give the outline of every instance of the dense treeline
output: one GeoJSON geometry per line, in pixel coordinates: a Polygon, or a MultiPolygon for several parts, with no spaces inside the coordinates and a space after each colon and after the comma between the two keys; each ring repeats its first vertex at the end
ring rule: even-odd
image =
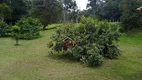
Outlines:
{"type": "Polygon", "coordinates": [[[88,8],[88,14],[92,14],[90,15],[100,20],[106,20],[114,22],[119,21],[117,22],[121,22],[122,26],[122,29],[125,31],[131,30],[135,28],[140,28],[142,27],[141,23],[142,23],[141,17],[139,11],[137,11],[137,8],[141,6],[142,5],[142,1],[140,0],[88,0],[89,2],[87,6],[88,8]]]}
{"type": "Polygon", "coordinates": [[[142,19],[141,21],[142,17],[139,12],[138,10],[137,12],[137,8],[141,6],[142,4],[142,0],[141,2],[136,0],[125,0],[121,2],[123,3],[122,6],[122,10],[121,23],[123,27],[124,30],[126,31],[131,30],[135,28],[142,28],[142,19]]]}
{"type": "MultiPolygon", "coordinates": [[[[30,26],[26,29],[31,29],[33,26],[36,29],[32,28],[36,31],[37,25],[38,27],[39,28],[43,28],[44,31],[48,25],[53,23],[57,23],[62,22],[60,23],[67,22],[79,22],[81,16],[90,17],[90,16],[95,19],[102,20],[106,20],[112,22],[120,22],[122,27],[122,30],[125,31],[131,30],[135,28],[141,28],[142,26],[142,19],[140,14],[138,10],[136,9],[142,5],[142,1],[140,0],[88,0],[87,9],[82,11],[79,11],[78,7],[75,0],[31,0],[0,0],[0,27],[1,33],[0,31],[0,36],[5,36],[10,35],[12,26],[19,24],[25,17],[25,22],[21,23],[21,25],[18,25],[20,27],[20,31],[22,31],[22,26],[23,25],[29,25],[30,26]],[[33,22],[33,24],[31,25],[32,22],[26,18],[31,17],[33,22]],[[39,20],[38,22],[36,26],[35,23],[37,20],[37,17],[39,20]],[[42,24],[40,25],[38,25],[38,24],[42,24]]],[[[29,34],[32,35],[32,32],[28,31],[31,32],[27,34],[29,34]]],[[[23,32],[19,32],[23,34],[25,34],[23,32]]],[[[22,37],[25,39],[27,38],[22,37]]],[[[25,32],[25,33],[26,35],[27,33],[25,32]]]]}
{"type": "Polygon", "coordinates": [[[46,26],[53,23],[62,22],[78,22],[80,16],[86,16],[86,17],[90,16],[96,19],[101,20],[106,20],[114,22],[118,21],[119,23],[120,21],[123,27],[123,30],[127,31],[132,29],[135,28],[140,28],[141,26],[142,20],[141,20],[139,12],[136,9],[142,5],[142,1],[140,0],[88,0],[87,9],[88,10],[79,11],[78,7],[75,0],[34,0],[0,0],[0,20],[3,21],[7,22],[9,24],[14,24],[23,17],[25,17],[30,16],[35,18],[39,18],[41,22],[44,26],[43,25],[43,29],[46,29],[46,26]]]}
{"type": "Polygon", "coordinates": [[[8,23],[13,23],[13,24],[19,20],[21,20],[19,19],[28,14],[28,10],[29,8],[27,2],[29,0],[1,0],[0,3],[0,5],[5,5],[1,7],[6,8],[2,10],[1,9],[0,16],[3,17],[3,21],[4,20],[8,23]],[[5,14],[9,14],[10,15],[5,15],[5,14]]]}
{"type": "Polygon", "coordinates": [[[16,40],[16,45],[18,44],[18,40],[21,39],[32,39],[40,37],[40,31],[42,27],[44,31],[48,25],[53,23],[66,22],[76,22],[78,15],[78,8],[75,0],[0,0],[0,37],[11,36],[16,40]]]}
{"type": "Polygon", "coordinates": [[[73,21],[75,22],[78,15],[77,16],[78,12],[78,8],[75,0],[0,0],[0,20],[3,21],[7,22],[9,24],[14,24],[18,21],[23,17],[25,17],[30,16],[35,18],[39,18],[43,25],[44,25],[43,29],[46,29],[46,26],[53,23],[68,21],[67,22],[73,21]]]}

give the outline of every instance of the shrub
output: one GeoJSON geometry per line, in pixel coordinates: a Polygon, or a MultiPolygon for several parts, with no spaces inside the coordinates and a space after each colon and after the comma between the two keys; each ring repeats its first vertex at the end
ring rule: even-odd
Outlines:
{"type": "Polygon", "coordinates": [[[64,52],[72,57],[73,57],[79,60],[88,64],[88,66],[97,66],[101,65],[103,61],[103,57],[112,58],[110,59],[116,58],[120,55],[120,51],[116,45],[116,44],[119,40],[120,34],[118,31],[119,31],[119,26],[116,24],[112,24],[108,22],[104,21],[100,21],[94,20],[91,18],[83,18],[81,21],[81,25],[80,25],[76,27],[75,24],[67,24],[62,27],[61,27],[57,29],[52,37],[52,38],[54,42],[52,49],[59,52],[59,51],[64,54],[64,52]],[[74,44],[73,48],[68,48],[67,51],[63,49],[62,41],[64,40],[67,39],[71,40],[74,44]]]}
{"type": "Polygon", "coordinates": [[[100,66],[103,62],[103,56],[99,54],[92,54],[94,55],[90,55],[87,60],[88,66],[92,67],[96,66],[100,66]]]}
{"type": "Polygon", "coordinates": [[[16,44],[14,45],[18,45],[19,38],[20,28],[17,26],[13,26],[12,29],[12,35],[15,40],[16,40],[16,44]]]}
{"type": "Polygon", "coordinates": [[[22,39],[26,39],[30,40],[31,39],[38,38],[40,35],[40,27],[42,27],[42,25],[38,19],[30,17],[26,18],[22,18],[16,25],[20,27],[20,38],[22,39]]]}
{"type": "Polygon", "coordinates": [[[9,25],[4,22],[0,21],[0,37],[3,37],[7,35],[12,31],[10,30],[11,28],[9,25]]]}

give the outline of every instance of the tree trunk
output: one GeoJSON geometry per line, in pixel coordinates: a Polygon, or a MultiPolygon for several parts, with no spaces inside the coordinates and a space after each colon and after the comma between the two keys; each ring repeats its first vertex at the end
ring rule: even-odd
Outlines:
{"type": "Polygon", "coordinates": [[[43,26],[43,30],[46,30],[46,26],[43,26]]]}
{"type": "Polygon", "coordinates": [[[18,38],[17,37],[16,40],[16,45],[19,45],[18,41],[19,42],[18,38]]]}
{"type": "Polygon", "coordinates": [[[0,16],[0,21],[4,22],[2,21],[4,21],[4,17],[0,16]]]}

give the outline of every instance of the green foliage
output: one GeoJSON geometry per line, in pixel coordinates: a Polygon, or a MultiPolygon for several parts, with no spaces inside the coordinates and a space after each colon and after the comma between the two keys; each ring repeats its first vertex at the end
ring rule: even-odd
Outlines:
{"type": "MultiPolygon", "coordinates": [[[[13,22],[11,23],[16,24],[14,23],[18,21],[16,20],[20,20],[20,18],[21,18],[27,14],[28,14],[28,4],[25,3],[29,1],[30,0],[1,0],[0,2],[7,5],[11,8],[11,12],[10,10],[11,13],[9,13],[10,15],[10,17],[6,18],[5,21],[8,22],[13,22]]],[[[5,10],[7,10],[6,8],[5,10]]],[[[1,9],[1,8],[0,7],[0,9],[1,9]]],[[[8,9],[8,11],[9,11],[9,10],[8,9]]],[[[6,16],[5,15],[5,17],[6,17],[6,16]]]]}
{"type": "Polygon", "coordinates": [[[7,35],[11,32],[11,27],[7,24],[4,22],[0,21],[0,37],[3,37],[7,35]]]}
{"type": "Polygon", "coordinates": [[[16,41],[16,45],[18,45],[19,38],[20,28],[17,26],[13,26],[12,29],[12,35],[13,37],[16,41]]]}
{"type": "Polygon", "coordinates": [[[88,0],[88,2],[87,6],[89,9],[88,10],[91,15],[94,15],[92,16],[96,18],[97,17],[101,19],[101,20],[105,20],[118,21],[120,20],[121,12],[121,8],[120,7],[122,0],[88,0]]]}
{"type": "Polygon", "coordinates": [[[120,51],[116,45],[116,41],[117,43],[119,41],[120,33],[117,31],[119,31],[119,27],[118,25],[109,23],[105,21],[100,21],[94,20],[91,18],[84,18],[84,16],[81,20],[81,26],[80,24],[77,28],[74,24],[67,24],[62,27],[57,29],[52,37],[55,43],[52,48],[53,50],[68,53],[68,55],[88,64],[88,66],[94,66],[101,65],[103,61],[103,57],[107,57],[113,59],[111,58],[116,58],[120,55],[120,51]],[[71,49],[69,49],[66,51],[63,51],[63,48],[62,41],[66,39],[69,39],[73,41],[74,43],[74,47],[71,49]],[[68,51],[69,50],[69,53],[68,51]]]}
{"type": "Polygon", "coordinates": [[[19,33],[20,32],[20,28],[17,26],[13,26],[12,28],[12,32],[15,33],[19,33]]]}
{"type": "MultiPolygon", "coordinates": [[[[100,66],[103,62],[103,56],[99,54],[92,54],[94,55],[90,55],[87,60],[88,66],[94,67],[95,66],[100,66]]],[[[94,51],[90,51],[93,53],[94,53],[94,51]]]]}
{"type": "Polygon", "coordinates": [[[47,25],[54,23],[58,21],[62,12],[62,8],[61,5],[58,0],[33,0],[32,2],[33,6],[32,4],[32,9],[30,11],[30,15],[34,17],[39,18],[41,22],[44,26],[43,25],[43,30],[45,30],[47,25]]]}
{"type": "Polygon", "coordinates": [[[54,50],[59,51],[63,50],[62,49],[62,42],[60,41],[58,42],[57,42],[54,48],[54,50]]]}
{"type": "Polygon", "coordinates": [[[50,48],[53,46],[53,42],[51,41],[50,40],[49,44],[46,45],[50,48]]]}
{"type": "Polygon", "coordinates": [[[11,13],[12,11],[10,7],[6,4],[5,3],[1,3],[0,6],[0,21],[4,21],[4,19],[9,19],[7,18],[11,17],[11,13]]]}
{"type": "Polygon", "coordinates": [[[63,18],[64,16],[64,21],[71,21],[75,22],[77,18],[79,11],[75,0],[62,0],[63,10],[64,8],[64,13],[63,18]]]}
{"type": "Polygon", "coordinates": [[[128,31],[133,29],[136,28],[140,28],[141,26],[140,15],[138,11],[136,10],[138,7],[138,3],[140,3],[136,1],[138,0],[125,0],[121,3],[123,3],[122,6],[122,13],[121,20],[121,24],[124,30],[124,31],[128,31]]]}
{"type": "Polygon", "coordinates": [[[119,50],[115,45],[109,45],[107,49],[108,51],[106,55],[107,56],[110,58],[118,58],[116,57],[120,55],[119,50]]]}
{"type": "Polygon", "coordinates": [[[37,38],[40,36],[40,27],[42,27],[42,25],[38,19],[30,17],[26,18],[22,18],[16,25],[20,27],[20,38],[23,39],[30,39],[28,40],[32,39],[37,38]]]}

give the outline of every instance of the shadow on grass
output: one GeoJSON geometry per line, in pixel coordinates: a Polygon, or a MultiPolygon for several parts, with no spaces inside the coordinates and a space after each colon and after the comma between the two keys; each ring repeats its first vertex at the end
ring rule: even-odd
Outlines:
{"type": "Polygon", "coordinates": [[[58,27],[50,27],[52,28],[47,28],[43,30],[44,29],[40,29],[40,31],[46,31],[56,29],[58,27]]]}
{"type": "Polygon", "coordinates": [[[25,45],[19,43],[18,44],[14,44],[15,47],[21,47],[25,45]]]}
{"type": "Polygon", "coordinates": [[[43,30],[44,29],[40,29],[40,31],[42,31],[53,30],[57,28],[62,26],[62,24],[59,24],[53,27],[48,27],[43,30]]]}
{"type": "Polygon", "coordinates": [[[126,79],[124,80],[142,80],[142,71],[139,71],[135,73],[130,75],[125,76],[126,79]]]}
{"type": "Polygon", "coordinates": [[[51,59],[52,59],[63,62],[73,64],[77,63],[84,67],[92,69],[99,69],[103,66],[100,65],[92,67],[93,66],[88,66],[87,63],[85,63],[81,61],[80,60],[80,59],[75,58],[69,55],[63,54],[65,55],[57,54],[53,54],[46,56],[51,59]]]}
{"type": "Polygon", "coordinates": [[[15,46],[20,46],[20,44],[15,44],[15,46]]]}
{"type": "Polygon", "coordinates": [[[52,59],[57,60],[68,63],[80,63],[80,60],[77,59],[70,56],[71,55],[62,54],[64,55],[58,54],[50,54],[52,55],[48,55],[47,57],[52,59]]]}
{"type": "Polygon", "coordinates": [[[0,38],[8,38],[13,37],[11,35],[8,35],[4,36],[1,37],[0,35],[0,38]]]}
{"type": "Polygon", "coordinates": [[[50,27],[52,28],[48,28],[45,30],[50,30],[58,28],[56,27],[50,27]]]}

